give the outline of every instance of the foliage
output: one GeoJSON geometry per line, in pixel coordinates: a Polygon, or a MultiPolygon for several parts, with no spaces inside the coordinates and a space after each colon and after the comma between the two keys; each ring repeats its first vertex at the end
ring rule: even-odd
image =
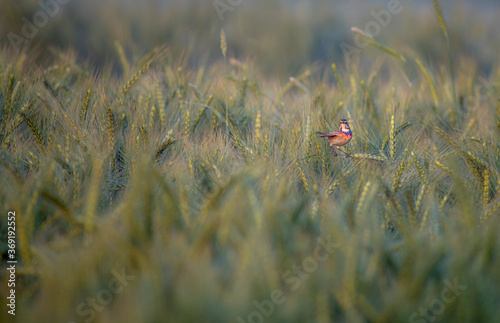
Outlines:
{"type": "MultiPolygon", "coordinates": [[[[500,238],[500,115],[499,94],[500,66],[492,67],[485,92],[480,69],[467,59],[455,59],[455,80],[447,76],[448,56],[431,69],[425,59],[408,50],[369,52],[372,61],[366,70],[358,68],[357,62],[342,64],[306,65],[288,81],[279,76],[268,77],[255,62],[231,57],[231,38],[218,30],[214,43],[225,51],[215,63],[194,64],[173,54],[168,47],[160,47],[143,56],[118,42],[112,44],[121,73],[106,65],[95,73],[92,64],[81,62],[73,51],[64,49],[43,60],[23,52],[16,54],[6,47],[0,52],[0,171],[4,182],[0,189],[1,212],[16,211],[18,241],[18,316],[20,322],[52,322],[83,321],[89,317],[78,312],[78,306],[108,287],[114,271],[124,270],[135,278],[95,313],[97,322],[220,322],[244,320],[277,289],[283,291],[287,301],[274,307],[270,322],[340,321],[359,322],[412,321],[412,314],[440,299],[447,280],[467,287],[437,315],[438,321],[494,321],[500,314],[494,303],[500,296],[500,238]],[[326,141],[316,136],[315,131],[335,131],[341,118],[347,118],[355,136],[346,148],[352,158],[334,157],[326,141]],[[338,246],[313,270],[306,272],[305,259],[314,255],[319,239],[330,239],[338,246]],[[289,287],[290,271],[300,284],[296,290],[289,287]]],[[[2,253],[5,257],[6,217],[1,218],[2,253]]]]}

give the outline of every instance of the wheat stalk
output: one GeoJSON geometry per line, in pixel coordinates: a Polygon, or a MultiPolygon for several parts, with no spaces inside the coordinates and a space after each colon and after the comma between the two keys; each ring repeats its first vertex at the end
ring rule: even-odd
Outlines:
{"type": "Polygon", "coordinates": [[[362,193],[359,199],[359,200],[355,215],[360,216],[362,211],[364,207],[365,200],[371,185],[371,183],[369,180],[365,185],[363,189],[362,193]]]}
{"type": "Polygon", "coordinates": [[[222,28],[220,34],[220,47],[224,58],[226,58],[227,46],[227,42],[225,32],[222,28]]]}
{"type": "Polygon", "coordinates": [[[115,41],[114,45],[118,55],[120,62],[122,66],[124,75],[128,75],[130,68],[123,48],[120,42],[119,41],[115,41]]]}
{"type": "Polygon", "coordinates": [[[12,73],[9,78],[8,84],[6,92],[6,100],[5,111],[5,115],[4,120],[5,118],[6,120],[10,113],[12,102],[12,95],[14,79],[14,75],[12,73]]]}
{"type": "Polygon", "coordinates": [[[389,136],[389,149],[391,158],[394,162],[395,158],[395,138],[394,119],[394,115],[391,115],[390,129],[389,136]]]}
{"type": "Polygon", "coordinates": [[[151,62],[147,62],[132,78],[128,80],[122,88],[121,93],[123,95],[125,95],[129,90],[143,74],[147,72],[147,71],[151,66],[151,62]]]}
{"type": "Polygon", "coordinates": [[[489,190],[490,182],[489,173],[488,169],[485,169],[484,172],[483,199],[483,207],[486,207],[489,201],[489,190]]]}
{"type": "Polygon", "coordinates": [[[115,123],[114,119],[113,110],[110,108],[107,109],[108,123],[108,145],[110,150],[112,150],[114,148],[115,142],[115,123]]]}
{"type": "MultiPolygon", "coordinates": [[[[401,132],[410,126],[412,124],[409,122],[405,122],[405,123],[401,125],[395,130],[394,135],[396,136],[401,132]]],[[[389,141],[390,132],[384,137],[381,148],[382,150],[385,149],[386,146],[389,141]]]]}
{"type": "Polygon", "coordinates": [[[414,59],[421,70],[425,77],[429,85],[431,91],[435,106],[439,106],[439,104],[436,92],[435,87],[430,75],[426,69],[418,58],[414,59]]]}
{"type": "Polygon", "coordinates": [[[449,64],[451,80],[453,99],[456,105],[457,95],[456,97],[455,82],[455,74],[450,43],[449,36],[448,38],[448,33],[445,22],[443,17],[437,0],[433,0],[433,1],[435,12],[441,28],[445,37],[447,44],[447,49],[449,61],[449,64]]]}
{"type": "Polygon", "coordinates": [[[300,175],[301,181],[305,191],[308,192],[309,190],[309,185],[306,177],[297,159],[295,159],[295,163],[300,175]]]}
{"type": "Polygon", "coordinates": [[[416,156],[412,150],[411,154],[417,167],[417,168],[424,183],[428,183],[428,180],[426,175],[423,169],[418,161],[416,156]]]}
{"type": "Polygon", "coordinates": [[[91,93],[91,89],[88,89],[81,109],[80,119],[80,123],[83,123],[85,119],[87,112],[89,102],[91,93]]]}
{"type": "Polygon", "coordinates": [[[262,112],[258,111],[255,123],[255,132],[256,138],[258,141],[261,137],[261,132],[260,134],[261,126],[261,113],[262,112]]]}
{"type": "Polygon", "coordinates": [[[21,116],[23,120],[28,126],[34,135],[37,143],[42,151],[44,151],[45,147],[45,141],[41,133],[34,123],[28,116],[27,114],[22,111],[18,111],[19,115],[21,116]]]}
{"type": "Polygon", "coordinates": [[[397,191],[401,186],[401,182],[400,182],[402,174],[408,163],[406,163],[404,159],[403,159],[398,170],[394,179],[392,189],[393,191],[397,191]]]}
{"type": "Polygon", "coordinates": [[[406,61],[405,57],[393,49],[390,48],[377,41],[373,36],[366,32],[356,27],[351,27],[352,32],[360,35],[364,38],[368,40],[371,44],[377,48],[378,48],[392,56],[393,56],[399,59],[403,62],[407,62],[406,61]]]}

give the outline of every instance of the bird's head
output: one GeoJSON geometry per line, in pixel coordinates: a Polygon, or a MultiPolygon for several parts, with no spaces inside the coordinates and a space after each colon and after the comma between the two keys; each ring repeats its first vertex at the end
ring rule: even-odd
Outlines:
{"type": "Polygon", "coordinates": [[[349,132],[350,130],[350,128],[347,120],[346,119],[342,119],[340,122],[339,132],[340,131],[345,132],[349,132]]]}

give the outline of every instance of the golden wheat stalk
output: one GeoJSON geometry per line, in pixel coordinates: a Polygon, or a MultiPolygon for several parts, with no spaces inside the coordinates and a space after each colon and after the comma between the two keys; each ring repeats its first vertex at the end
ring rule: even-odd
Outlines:
{"type": "Polygon", "coordinates": [[[428,186],[427,182],[423,182],[425,183],[421,186],[421,189],[417,198],[417,200],[415,204],[415,211],[418,212],[419,212],[421,204],[422,204],[423,198],[428,186]]]}
{"type": "Polygon", "coordinates": [[[395,138],[394,119],[394,115],[391,115],[390,129],[389,136],[389,149],[391,158],[394,162],[395,158],[395,138]]]}
{"type": "Polygon", "coordinates": [[[423,169],[418,161],[416,156],[412,150],[411,154],[417,167],[417,168],[424,183],[428,183],[428,180],[426,175],[423,169]]]}
{"type": "Polygon", "coordinates": [[[396,175],[394,179],[392,189],[393,191],[397,191],[402,185],[401,184],[401,177],[404,170],[408,164],[403,158],[400,165],[400,166],[396,175]]]}
{"type": "Polygon", "coordinates": [[[225,32],[222,28],[220,34],[220,47],[224,58],[226,58],[227,46],[227,42],[225,32]]]}
{"type": "MultiPolygon", "coordinates": [[[[160,158],[164,151],[168,149],[176,140],[175,138],[170,137],[170,135],[167,135],[167,136],[163,141],[161,145],[156,149],[155,156],[155,160],[157,160],[160,158]]],[[[171,134],[171,132],[168,133],[171,134]]]]}
{"type": "Polygon", "coordinates": [[[257,140],[259,140],[261,137],[261,132],[260,134],[261,126],[261,113],[262,112],[258,111],[255,123],[255,135],[257,140]]]}
{"type": "Polygon", "coordinates": [[[490,179],[488,169],[485,169],[484,172],[484,176],[483,201],[483,207],[486,207],[489,201],[489,193],[490,179]]]}
{"type": "Polygon", "coordinates": [[[83,104],[81,109],[80,122],[81,124],[84,121],[87,113],[88,107],[89,102],[91,93],[91,89],[89,88],[87,91],[83,104]]]}
{"type": "Polygon", "coordinates": [[[147,62],[139,72],[138,72],[130,79],[126,82],[121,91],[121,95],[125,95],[129,90],[142,75],[147,72],[147,71],[151,66],[151,62],[147,62]]]}
{"type": "Polygon", "coordinates": [[[190,133],[190,111],[186,109],[185,127],[185,137],[188,138],[190,133]]]}
{"type": "Polygon", "coordinates": [[[149,128],[153,127],[155,118],[155,112],[156,108],[155,105],[152,105],[150,112],[149,125],[148,123],[149,127],[149,128]]]}
{"type": "Polygon", "coordinates": [[[115,142],[115,123],[114,119],[113,110],[110,108],[107,109],[108,123],[108,145],[111,150],[114,148],[115,142]]]}
{"type": "Polygon", "coordinates": [[[75,131],[75,135],[79,138],[83,138],[83,136],[80,130],[69,116],[63,111],[61,111],[61,113],[64,118],[69,124],[73,129],[75,131]]]}
{"type": "Polygon", "coordinates": [[[434,7],[437,17],[439,23],[444,35],[447,40],[448,38],[448,34],[446,26],[442,15],[441,10],[437,1],[438,0],[433,0],[433,3],[434,7]]]}

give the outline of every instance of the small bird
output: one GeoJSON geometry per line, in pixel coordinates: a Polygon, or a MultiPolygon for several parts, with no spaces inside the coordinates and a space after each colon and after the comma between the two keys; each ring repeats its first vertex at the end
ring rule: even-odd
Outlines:
{"type": "Polygon", "coordinates": [[[350,142],[352,136],[352,132],[350,128],[346,119],[342,119],[340,122],[339,130],[327,133],[317,132],[322,138],[325,136],[330,143],[330,147],[334,150],[334,156],[337,156],[334,146],[343,153],[344,153],[347,158],[351,156],[339,148],[343,146],[350,142]]]}

